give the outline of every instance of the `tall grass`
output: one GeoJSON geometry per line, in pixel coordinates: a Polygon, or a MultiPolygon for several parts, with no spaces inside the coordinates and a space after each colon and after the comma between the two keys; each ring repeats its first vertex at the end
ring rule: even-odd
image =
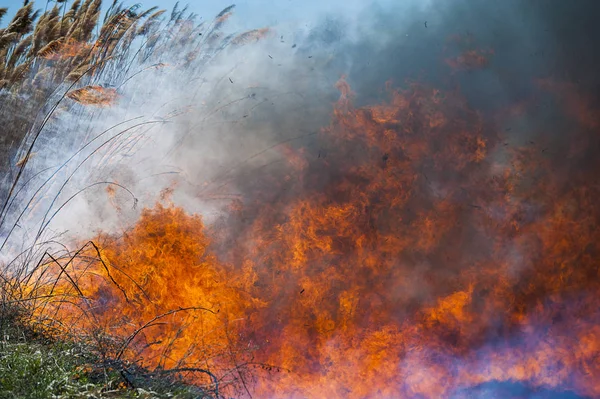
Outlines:
{"type": "MultiPolygon", "coordinates": [[[[34,3],[26,0],[6,27],[0,31],[0,149],[5,155],[0,162],[0,173],[5,181],[0,186],[0,257],[0,312],[0,320],[17,319],[42,332],[76,330],[43,312],[49,303],[87,301],[71,273],[74,262],[80,260],[89,261],[91,242],[83,248],[70,249],[61,240],[61,234],[47,231],[51,221],[58,217],[65,206],[88,188],[103,184],[129,193],[134,203],[138,200],[127,188],[115,182],[94,181],[64,197],[73,176],[91,157],[108,148],[122,149],[120,142],[132,131],[142,133],[160,120],[133,120],[101,132],[87,131],[77,149],[54,167],[31,168],[32,160],[46,149],[41,137],[48,132],[49,123],[58,111],[67,112],[75,121],[84,114],[82,107],[111,106],[119,94],[120,88],[148,70],[166,67],[166,62],[175,63],[194,74],[200,74],[207,63],[227,47],[240,45],[263,37],[267,31],[263,29],[226,36],[221,29],[232,12],[233,6],[227,7],[210,22],[196,23],[196,15],[176,5],[170,13],[155,7],[144,9],[137,5],[127,7],[115,0],[102,17],[102,0],[57,1],[43,11],[36,10],[34,3]],[[12,238],[32,214],[37,216],[36,222],[28,227],[28,241],[21,241],[8,252],[12,238]],[[60,292],[54,288],[65,281],[72,289],[60,292]]],[[[89,342],[106,362],[106,367],[123,368],[123,363],[108,359],[114,348],[124,345],[103,332],[95,331],[88,334],[89,342]]],[[[218,381],[212,387],[218,397],[218,381]]],[[[1,8],[0,19],[8,12],[1,8]]],[[[202,370],[214,378],[210,371],[202,370]]]]}

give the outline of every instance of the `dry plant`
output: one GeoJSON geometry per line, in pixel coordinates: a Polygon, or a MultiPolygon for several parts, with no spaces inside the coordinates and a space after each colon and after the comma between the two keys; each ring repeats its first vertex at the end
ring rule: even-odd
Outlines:
{"type": "MultiPolygon", "coordinates": [[[[79,107],[108,107],[119,101],[119,88],[147,69],[168,67],[162,60],[167,58],[183,67],[201,71],[205,64],[230,45],[235,46],[258,40],[267,34],[266,28],[234,35],[224,35],[221,29],[233,10],[233,5],[220,12],[212,22],[196,24],[195,15],[176,5],[170,14],[155,7],[144,10],[137,6],[127,7],[115,0],[101,21],[101,0],[56,1],[54,6],[42,12],[35,9],[32,1],[26,0],[5,29],[0,29],[0,99],[3,105],[0,115],[0,149],[10,155],[0,167],[0,171],[6,178],[0,194],[0,254],[4,253],[8,241],[28,212],[39,206],[48,186],[58,185],[31,243],[27,243],[17,255],[0,269],[0,317],[1,321],[17,319],[41,334],[60,336],[70,335],[89,343],[102,360],[100,368],[118,369],[127,385],[135,386],[135,377],[143,371],[122,358],[143,331],[163,323],[175,313],[214,312],[200,307],[188,307],[168,310],[149,320],[138,320],[139,324],[126,336],[115,335],[94,318],[92,310],[96,305],[79,287],[79,280],[89,272],[88,267],[100,263],[106,275],[125,297],[144,294],[138,282],[132,282],[142,291],[134,294],[122,288],[112,276],[117,266],[104,263],[99,245],[91,241],[74,251],[62,243],[60,234],[52,235],[46,231],[50,223],[69,202],[89,188],[101,185],[129,193],[135,205],[137,199],[126,187],[114,182],[99,181],[91,183],[65,200],[61,196],[74,174],[90,157],[73,166],[80,155],[92,148],[91,154],[116,144],[132,129],[142,129],[158,121],[140,122],[107,138],[104,132],[96,135],[40,183],[37,179],[42,173],[26,169],[39,150],[35,147],[41,134],[59,108],[77,116],[79,107]],[[64,304],[80,311],[68,326],[56,315],[64,304]],[[79,328],[78,317],[88,319],[83,325],[95,327],[85,330],[79,328]]],[[[218,376],[207,368],[184,365],[175,368],[150,370],[161,375],[184,375],[189,380],[207,381],[202,388],[213,397],[219,397],[222,384],[233,386],[244,380],[250,362],[218,376]]],[[[8,10],[1,8],[0,19],[8,10]]],[[[233,348],[226,348],[233,357],[233,348]]]]}

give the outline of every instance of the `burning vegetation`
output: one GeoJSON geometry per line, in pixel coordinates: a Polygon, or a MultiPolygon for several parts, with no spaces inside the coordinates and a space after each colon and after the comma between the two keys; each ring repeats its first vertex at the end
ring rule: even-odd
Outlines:
{"type": "MultiPolygon", "coordinates": [[[[170,204],[144,210],[138,223],[122,235],[99,235],[69,266],[70,279],[52,288],[74,296],[73,304],[55,303],[44,309],[62,322],[89,331],[109,331],[124,340],[114,354],[149,366],[184,371],[190,380],[212,389],[244,388],[261,397],[467,397],[491,382],[520,383],[533,389],[567,390],[592,397],[598,397],[599,316],[595,300],[599,293],[596,251],[597,189],[587,183],[591,176],[564,170],[558,161],[535,146],[509,148],[502,145],[504,138],[456,93],[444,92],[416,82],[403,89],[390,89],[388,102],[355,109],[349,86],[341,79],[333,123],[319,134],[320,156],[306,148],[280,147],[288,166],[272,170],[253,181],[237,182],[245,196],[219,222],[206,227],[200,218],[170,204]]],[[[572,155],[583,162],[586,152],[572,155]]]]}
{"type": "MultiPolygon", "coordinates": [[[[537,81],[539,93],[552,98],[551,111],[562,116],[568,137],[556,132],[528,131],[525,143],[496,121],[519,123],[539,107],[533,100],[491,116],[475,108],[458,89],[439,88],[418,80],[387,87],[385,101],[361,106],[344,77],[336,83],[340,98],[332,105],[331,120],[308,146],[289,140],[273,147],[278,161],[267,164],[256,174],[229,173],[225,180],[197,189],[197,200],[233,189],[240,197],[224,205],[217,219],[209,223],[164,194],[154,207],[144,207],[137,222],[120,233],[104,232],[80,239],[75,251],[66,249],[58,254],[46,252],[34,264],[6,281],[32,304],[29,322],[48,335],[73,334],[94,347],[115,367],[127,370],[130,365],[165,374],[175,374],[214,397],[317,398],[424,398],[525,397],[550,391],[600,399],[599,233],[598,134],[597,103],[574,83],[549,79],[537,81]],[[517,395],[509,384],[530,391],[517,395]]],[[[65,96],[84,106],[112,106],[118,91],[91,84],[65,92],[65,96]]],[[[469,48],[444,61],[456,73],[489,67],[493,51],[469,48]]],[[[39,56],[49,62],[63,57],[76,43],[65,39],[39,56]]],[[[262,39],[268,31],[263,29],[232,36],[229,43],[237,45],[262,39]]],[[[215,18],[215,26],[222,24],[232,13],[228,7],[215,18]]],[[[112,200],[120,183],[108,182],[107,196],[112,200]]],[[[185,54],[185,63],[195,62],[197,51],[185,54]]],[[[34,153],[28,153],[17,163],[23,167],[34,153]]],[[[134,383],[123,373],[125,384],[134,383]]]]}

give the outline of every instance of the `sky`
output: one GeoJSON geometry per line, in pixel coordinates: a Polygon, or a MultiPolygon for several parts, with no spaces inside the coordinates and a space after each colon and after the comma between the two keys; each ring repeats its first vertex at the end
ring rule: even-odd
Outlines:
{"type": "MultiPolygon", "coordinates": [[[[303,23],[309,25],[315,22],[315,17],[328,13],[355,15],[357,11],[369,5],[370,1],[360,0],[347,0],[342,3],[337,1],[307,0],[281,0],[277,1],[269,0],[194,0],[180,2],[180,9],[184,4],[189,4],[189,10],[194,12],[204,19],[210,19],[220,11],[231,4],[235,4],[237,16],[242,28],[254,28],[260,26],[273,26],[283,23],[303,23]]],[[[157,6],[169,10],[176,4],[177,0],[151,0],[137,1],[133,0],[124,2],[134,4],[139,3],[146,8],[157,6]]],[[[12,15],[22,4],[24,0],[0,0],[0,7],[9,7],[9,12],[1,24],[6,24],[12,15]]],[[[38,9],[44,9],[47,0],[38,0],[34,2],[38,9]]],[[[106,8],[112,1],[106,0],[103,2],[106,8]]],[[[377,3],[387,3],[381,0],[377,3]]]]}

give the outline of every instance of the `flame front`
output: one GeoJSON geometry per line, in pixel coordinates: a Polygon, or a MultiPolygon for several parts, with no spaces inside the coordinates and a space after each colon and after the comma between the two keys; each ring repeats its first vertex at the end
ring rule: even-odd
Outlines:
{"type": "MultiPolygon", "coordinates": [[[[279,147],[286,165],[236,183],[245,200],[233,204],[221,220],[206,227],[199,216],[189,215],[178,207],[161,205],[144,211],[136,227],[121,236],[100,235],[86,251],[92,261],[76,263],[73,274],[79,290],[92,302],[78,300],[88,317],[63,303],[54,305],[59,318],[128,338],[121,355],[145,365],[166,368],[201,367],[211,370],[222,382],[264,398],[467,398],[490,383],[517,383],[529,389],[549,389],[600,398],[600,330],[598,260],[599,185],[593,184],[597,163],[588,150],[597,138],[578,119],[571,124],[581,130],[569,154],[572,165],[586,165],[574,172],[559,162],[560,157],[534,145],[507,146],[503,137],[456,92],[445,92],[415,83],[402,90],[389,89],[389,102],[356,109],[348,84],[343,79],[337,84],[341,92],[330,127],[323,129],[314,148],[279,147]],[[252,381],[244,369],[271,370],[252,381]]],[[[74,286],[65,284],[60,290],[72,291],[74,286]]],[[[210,378],[194,381],[210,385],[210,378]]]]}

